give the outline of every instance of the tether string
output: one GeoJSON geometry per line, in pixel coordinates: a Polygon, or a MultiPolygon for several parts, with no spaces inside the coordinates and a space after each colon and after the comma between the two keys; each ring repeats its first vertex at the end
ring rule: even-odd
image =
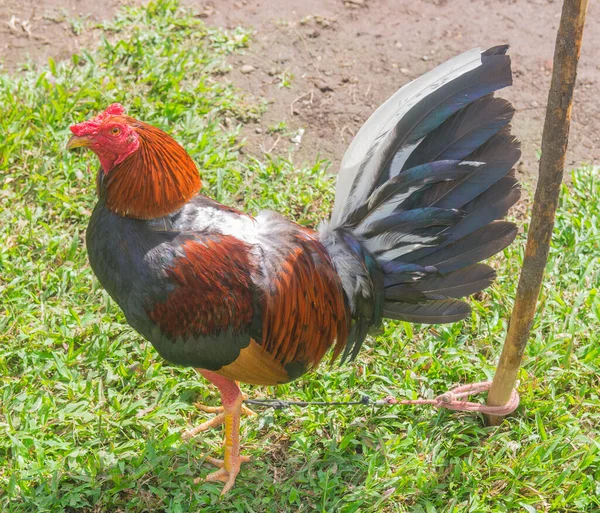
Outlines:
{"type": "Polygon", "coordinates": [[[407,400],[389,396],[381,400],[372,400],[369,396],[363,395],[360,400],[343,402],[335,401],[331,402],[323,401],[288,401],[277,399],[246,399],[244,403],[259,406],[268,407],[279,410],[294,406],[301,407],[313,405],[330,406],[365,405],[381,406],[388,405],[430,405],[438,408],[444,408],[455,411],[476,412],[501,416],[509,415],[518,407],[520,399],[517,390],[513,389],[509,402],[501,406],[494,406],[461,400],[462,398],[488,391],[491,387],[492,381],[486,381],[471,384],[458,386],[449,391],[442,394],[433,399],[423,399],[407,400]]]}

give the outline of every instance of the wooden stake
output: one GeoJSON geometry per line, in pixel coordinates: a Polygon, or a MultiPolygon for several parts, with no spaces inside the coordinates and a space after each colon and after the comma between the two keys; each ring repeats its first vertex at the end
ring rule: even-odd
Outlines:
{"type": "MultiPolygon", "coordinates": [[[[539,166],[539,177],[535,195],[523,266],[520,277],[514,306],[501,356],[487,401],[488,405],[496,406],[506,404],[514,387],[532,324],[546,266],[562,180],[570,125],[572,102],[588,0],[564,0],[562,14],[557,36],[553,65],[553,72],[542,139],[542,153],[539,166]]],[[[504,417],[486,416],[487,424],[499,425],[504,417]]]]}

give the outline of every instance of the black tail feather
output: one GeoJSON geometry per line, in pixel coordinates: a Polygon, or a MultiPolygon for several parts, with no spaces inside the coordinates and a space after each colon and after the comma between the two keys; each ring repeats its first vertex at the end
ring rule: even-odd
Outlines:
{"type": "Polygon", "coordinates": [[[490,95],[482,98],[472,103],[455,114],[427,136],[412,153],[403,166],[403,171],[419,165],[437,160],[460,160],[464,159],[501,130],[511,121],[514,111],[510,103],[505,100],[490,95]]]}
{"type": "Polygon", "coordinates": [[[470,306],[462,301],[454,299],[445,299],[441,300],[423,301],[418,303],[396,302],[386,302],[384,305],[384,316],[391,319],[402,320],[413,323],[434,324],[455,322],[466,318],[471,312],[470,306]]]}
{"type": "Polygon", "coordinates": [[[386,288],[385,295],[386,300],[417,301],[432,299],[461,298],[477,293],[489,286],[495,280],[495,271],[490,267],[484,264],[477,264],[445,275],[430,276],[411,284],[400,284],[386,288]]]}
{"type": "Polygon", "coordinates": [[[331,222],[322,232],[322,239],[337,266],[353,315],[352,335],[343,358],[356,356],[369,327],[377,325],[381,316],[417,323],[443,323],[459,321],[469,315],[470,307],[459,299],[481,291],[493,282],[496,274],[492,268],[479,262],[501,251],[513,241],[517,232],[515,225],[501,220],[520,196],[519,185],[511,170],[520,157],[519,144],[509,132],[514,109],[507,101],[494,97],[493,92],[511,84],[510,60],[506,53],[508,46],[504,45],[482,52],[466,52],[402,89],[376,111],[357,135],[346,154],[338,180],[336,203],[331,222]],[[351,235],[345,252],[330,244],[343,231],[351,235]]]}
{"type": "Polygon", "coordinates": [[[503,250],[512,243],[517,233],[517,228],[513,223],[502,221],[496,221],[475,231],[463,238],[443,247],[419,260],[420,265],[425,267],[430,266],[436,268],[441,274],[446,274],[484,260],[503,250]]]}

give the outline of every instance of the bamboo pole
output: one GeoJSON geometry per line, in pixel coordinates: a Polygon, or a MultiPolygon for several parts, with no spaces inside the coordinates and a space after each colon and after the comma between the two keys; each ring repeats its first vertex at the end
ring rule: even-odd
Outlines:
{"type": "MultiPolygon", "coordinates": [[[[535,195],[524,260],[507,335],[487,401],[488,405],[499,406],[507,403],[515,384],[533,321],[547,261],[562,180],[570,125],[573,94],[587,8],[588,0],[564,0],[561,18],[556,41],[551,82],[542,140],[542,153],[539,166],[539,177],[535,195]]],[[[504,417],[488,415],[486,419],[489,425],[499,425],[504,417]]]]}

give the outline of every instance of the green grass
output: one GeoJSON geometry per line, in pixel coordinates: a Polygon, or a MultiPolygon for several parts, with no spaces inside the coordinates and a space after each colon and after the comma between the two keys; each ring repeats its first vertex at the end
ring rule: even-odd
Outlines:
{"type": "MultiPolygon", "coordinates": [[[[83,120],[116,100],[126,105],[131,114],[173,132],[201,167],[207,194],[252,212],[270,207],[311,226],[328,214],[333,196],[333,181],[321,162],[302,170],[279,158],[257,162],[241,155],[238,131],[222,128],[225,117],[244,123],[261,115],[261,106],[250,105],[221,78],[227,70],[225,56],[250,44],[246,31],[225,32],[209,28],[168,1],[125,12],[102,30],[106,38],[94,52],[84,52],[69,63],[50,63],[47,70],[0,76],[0,431],[0,510],[8,512],[218,512],[222,511],[431,512],[599,511],[600,451],[597,427],[600,421],[600,258],[600,183],[591,169],[576,170],[569,189],[564,188],[541,306],[520,375],[522,405],[500,428],[485,428],[479,416],[415,407],[290,409],[282,412],[262,411],[259,418],[243,420],[244,448],[255,460],[245,466],[231,495],[221,500],[217,484],[193,485],[193,478],[210,472],[201,455],[220,451],[221,433],[214,430],[186,444],[179,433],[208,417],[193,406],[195,400],[217,403],[217,393],[192,371],[170,366],[125,323],[122,313],[99,286],[88,265],[82,236],[94,201],[94,175],[97,164],[93,155],[64,153],[70,123],[83,120]]],[[[431,397],[457,384],[490,378],[502,344],[522,257],[523,236],[496,262],[500,279],[475,302],[471,319],[454,325],[429,328],[391,322],[367,343],[357,363],[331,369],[326,366],[292,384],[274,389],[246,388],[250,395],[307,400],[346,400],[365,392],[372,396],[431,397]]]]}

